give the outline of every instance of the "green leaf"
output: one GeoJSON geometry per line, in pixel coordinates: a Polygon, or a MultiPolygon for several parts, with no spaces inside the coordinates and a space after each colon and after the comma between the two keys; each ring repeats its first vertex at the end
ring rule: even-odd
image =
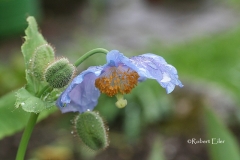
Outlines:
{"type": "Polygon", "coordinates": [[[212,142],[208,144],[209,152],[211,159],[212,160],[227,160],[225,159],[234,160],[239,160],[240,158],[239,146],[237,145],[237,141],[228,129],[224,125],[217,116],[212,110],[206,107],[205,111],[206,119],[206,126],[207,138],[212,142]],[[216,144],[217,142],[217,140],[220,140],[224,143],[220,143],[216,144]]]}
{"type": "Polygon", "coordinates": [[[46,109],[48,109],[54,106],[54,101],[50,102],[44,101],[41,99],[37,97],[36,97],[30,93],[24,88],[22,88],[18,90],[16,96],[17,96],[16,105],[17,109],[18,107],[22,107],[22,109],[28,112],[33,112],[38,113],[46,109]]]}
{"type": "Polygon", "coordinates": [[[26,36],[24,37],[25,39],[25,41],[21,48],[24,57],[26,69],[29,69],[30,65],[30,59],[32,58],[36,48],[42,45],[47,43],[43,37],[38,31],[38,27],[35,19],[33,19],[35,18],[30,16],[30,17],[27,18],[28,24],[29,24],[27,29],[25,31],[26,36]]]}
{"type": "MultiPolygon", "coordinates": [[[[0,139],[5,138],[3,137],[9,136],[21,130],[26,126],[30,113],[26,112],[25,111],[21,109],[17,109],[14,107],[16,102],[16,99],[15,92],[11,92],[0,98],[0,139]]],[[[57,107],[52,107],[51,109],[45,110],[39,114],[38,122],[43,119],[44,119],[49,115],[57,110],[57,107]]]]}

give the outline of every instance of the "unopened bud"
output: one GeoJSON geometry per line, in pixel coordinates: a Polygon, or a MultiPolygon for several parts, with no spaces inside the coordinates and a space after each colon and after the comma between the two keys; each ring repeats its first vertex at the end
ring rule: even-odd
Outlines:
{"type": "Polygon", "coordinates": [[[75,124],[76,132],[79,136],[80,137],[84,144],[93,150],[100,150],[106,148],[108,145],[108,137],[107,133],[106,128],[102,119],[96,112],[88,111],[78,115],[75,120],[75,124]]]}
{"type": "Polygon", "coordinates": [[[56,61],[51,64],[46,68],[44,76],[46,81],[50,84],[49,85],[53,87],[54,88],[61,88],[67,85],[72,78],[74,74],[75,70],[75,67],[71,64],[69,63],[68,59],[64,58],[62,58],[56,61]]]}
{"type": "Polygon", "coordinates": [[[31,67],[31,69],[33,76],[40,80],[43,80],[43,76],[45,68],[49,65],[49,63],[53,61],[54,59],[54,50],[49,44],[45,44],[36,48],[35,53],[34,51],[33,57],[30,61],[31,67]]]}

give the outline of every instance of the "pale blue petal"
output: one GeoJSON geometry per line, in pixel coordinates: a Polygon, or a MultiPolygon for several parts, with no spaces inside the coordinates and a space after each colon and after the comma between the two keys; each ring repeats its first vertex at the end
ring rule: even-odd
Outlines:
{"type": "Polygon", "coordinates": [[[146,54],[145,54],[137,56],[130,58],[133,64],[134,64],[139,68],[140,72],[137,73],[140,75],[140,79],[144,79],[148,78],[157,80],[160,85],[164,88],[166,89],[167,93],[169,93],[173,91],[175,87],[175,85],[177,85],[181,87],[183,86],[181,82],[178,78],[177,71],[172,65],[168,64],[167,63],[162,57],[150,53],[146,54]]]}
{"type": "Polygon", "coordinates": [[[167,63],[164,58],[155,54],[149,53],[145,53],[147,54],[142,54],[141,56],[154,59],[155,60],[159,63],[163,64],[167,64],[167,63]]]}
{"type": "Polygon", "coordinates": [[[121,62],[125,60],[123,59],[129,59],[126,57],[121,53],[117,50],[113,50],[109,52],[108,52],[106,57],[107,61],[107,65],[110,66],[118,66],[123,63],[121,62]]]}
{"type": "Polygon", "coordinates": [[[113,50],[109,52],[108,51],[107,58],[107,64],[103,67],[113,66],[117,67],[121,65],[124,66],[126,66],[133,70],[137,72],[139,71],[138,67],[134,64],[132,62],[129,58],[125,56],[117,50],[113,50]]]}
{"type": "Polygon", "coordinates": [[[95,87],[95,81],[98,76],[99,76],[103,68],[102,66],[96,67],[97,66],[93,67],[90,67],[86,70],[84,71],[76,77],[75,77],[71,83],[67,88],[61,95],[57,101],[57,105],[63,113],[68,112],[74,112],[78,111],[82,113],[88,110],[92,110],[97,104],[98,99],[100,95],[100,91],[95,87]]]}

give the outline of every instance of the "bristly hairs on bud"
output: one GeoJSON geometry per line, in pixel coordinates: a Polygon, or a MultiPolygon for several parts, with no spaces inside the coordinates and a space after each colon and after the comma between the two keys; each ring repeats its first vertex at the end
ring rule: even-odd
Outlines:
{"type": "Polygon", "coordinates": [[[44,78],[49,84],[51,86],[54,88],[60,88],[64,87],[70,82],[74,75],[76,70],[74,65],[69,62],[67,58],[61,58],[56,60],[48,66],[45,70],[44,74],[44,78]]]}
{"type": "Polygon", "coordinates": [[[41,45],[36,48],[34,52],[33,56],[30,60],[30,68],[31,72],[29,73],[32,73],[34,77],[35,77],[41,81],[43,80],[44,76],[43,76],[45,68],[53,61],[54,61],[54,56],[55,56],[54,52],[55,52],[53,47],[49,44],[46,43],[46,44],[41,45]]]}
{"type": "Polygon", "coordinates": [[[76,135],[78,135],[80,139],[88,148],[92,150],[97,151],[103,150],[108,147],[109,143],[108,134],[108,127],[107,127],[105,122],[99,114],[99,113],[91,111],[87,111],[76,116],[74,126],[76,135]]]}

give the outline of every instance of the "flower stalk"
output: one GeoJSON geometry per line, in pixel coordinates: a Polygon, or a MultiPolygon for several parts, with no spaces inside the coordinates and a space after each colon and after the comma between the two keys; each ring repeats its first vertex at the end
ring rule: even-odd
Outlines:
{"type": "Polygon", "coordinates": [[[25,155],[28,144],[30,138],[34,127],[36,123],[37,119],[39,115],[39,113],[33,113],[33,111],[30,115],[28,122],[23,134],[19,145],[17,154],[16,159],[17,160],[24,160],[25,155]]]}
{"type": "Polygon", "coordinates": [[[107,54],[109,51],[105,49],[101,48],[95,48],[97,49],[90,50],[90,51],[86,53],[77,60],[74,64],[77,68],[84,60],[85,60],[89,57],[97,53],[102,53],[107,54]]]}

